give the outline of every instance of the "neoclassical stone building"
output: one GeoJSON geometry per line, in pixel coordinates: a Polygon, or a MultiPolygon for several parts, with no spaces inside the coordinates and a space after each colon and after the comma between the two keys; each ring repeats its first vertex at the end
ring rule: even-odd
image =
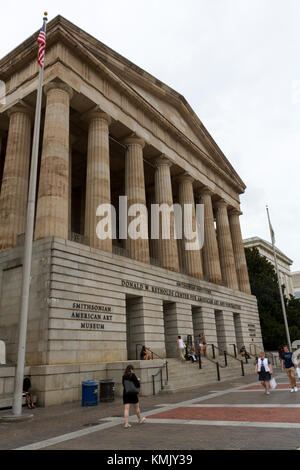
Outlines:
{"type": "MultiPolygon", "coordinates": [[[[240,196],[245,190],[245,185],[184,98],[175,91],[63,18],[58,16],[48,24],[38,179],[34,247],[26,358],[44,403],[54,403],[63,389],[65,402],[74,398],[74,376],[85,371],[97,370],[111,363],[135,359],[137,345],[145,344],[162,357],[174,357],[176,353],[176,337],[205,333],[208,342],[232,351],[233,344],[262,346],[256,298],[251,295],[240,226],[240,196]],[[200,250],[186,251],[181,240],[114,239],[100,240],[96,235],[96,208],[103,203],[111,203],[118,209],[119,196],[128,196],[128,204],[189,204],[202,203],[204,207],[204,247],[200,250]],[[65,385],[47,386],[47,376],[64,373],[65,385]]],[[[0,338],[6,342],[8,361],[15,362],[26,208],[34,113],[38,75],[36,33],[0,61],[0,78],[6,85],[6,103],[0,109],[0,294],[0,338]]]]}

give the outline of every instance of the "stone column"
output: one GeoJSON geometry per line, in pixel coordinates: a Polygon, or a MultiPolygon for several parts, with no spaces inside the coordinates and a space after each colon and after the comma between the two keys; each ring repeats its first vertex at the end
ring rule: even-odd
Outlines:
{"type": "Polygon", "coordinates": [[[72,229],[72,142],[70,137],[69,152],[69,197],[68,216],[68,226],[69,238],[70,240],[72,229]]]}
{"type": "MultiPolygon", "coordinates": [[[[134,134],[123,141],[126,146],[125,167],[125,194],[127,197],[128,211],[132,205],[137,204],[141,205],[146,209],[146,198],[144,172],[143,149],[145,144],[144,141],[134,134]]],[[[137,217],[141,216],[141,223],[139,230],[146,238],[142,238],[132,239],[128,233],[125,245],[130,254],[131,258],[144,263],[150,263],[148,231],[148,215],[146,210],[142,215],[142,213],[137,212],[137,217]]],[[[130,222],[135,218],[131,216],[128,216],[128,230],[130,227],[130,222]]]]}
{"type": "Polygon", "coordinates": [[[202,263],[200,246],[195,250],[188,250],[186,245],[195,241],[196,240],[189,240],[185,238],[184,227],[184,222],[190,226],[189,230],[198,232],[196,220],[195,202],[193,188],[193,178],[187,174],[181,176],[178,178],[179,184],[179,204],[181,205],[183,218],[182,231],[181,248],[183,265],[185,273],[196,278],[202,279],[203,277],[202,263]],[[189,205],[191,209],[184,208],[185,205],[189,205]]]}
{"type": "Polygon", "coordinates": [[[4,132],[0,130],[0,165],[1,163],[2,152],[4,147],[3,142],[4,144],[4,138],[5,134],[4,132]]]}
{"type": "MultiPolygon", "coordinates": [[[[172,271],[179,272],[179,265],[177,243],[175,236],[174,212],[170,212],[170,239],[162,239],[161,235],[162,219],[160,217],[160,236],[157,241],[158,255],[163,267],[164,268],[172,271]]],[[[163,156],[156,160],[155,185],[155,190],[156,204],[165,204],[169,206],[173,206],[173,200],[170,169],[172,163],[166,158],[163,156]]]]}
{"type": "Polygon", "coordinates": [[[151,258],[155,261],[152,262],[159,261],[158,250],[157,244],[157,240],[151,237],[151,209],[152,205],[156,203],[155,200],[155,189],[153,186],[150,190],[150,192],[148,188],[148,195],[147,193],[148,199],[148,223],[149,243],[149,249],[151,258]]]}
{"type": "Polygon", "coordinates": [[[27,205],[27,200],[29,173],[31,145],[31,115],[29,109],[20,104],[10,109],[8,113],[10,118],[8,137],[2,183],[0,201],[0,252],[9,249],[16,247],[17,235],[25,232],[27,205]]]}
{"type": "Polygon", "coordinates": [[[229,219],[231,235],[237,276],[240,290],[246,293],[251,294],[248,271],[246,260],[245,253],[241,231],[239,216],[243,213],[237,210],[234,210],[229,213],[229,219]]]}
{"type": "Polygon", "coordinates": [[[52,236],[68,239],[69,215],[69,124],[70,102],[72,95],[72,90],[68,85],[58,82],[52,82],[43,87],[47,96],[44,131],[42,155],[41,163],[37,209],[35,233],[35,239],[40,239],[52,236]]]}
{"type": "Polygon", "coordinates": [[[222,275],[223,280],[226,286],[234,290],[239,290],[232,244],[231,236],[228,217],[227,206],[225,201],[222,200],[216,203],[216,214],[217,236],[221,269],[222,275]]]}
{"type": "Polygon", "coordinates": [[[102,204],[111,204],[110,174],[109,136],[109,126],[111,123],[111,118],[99,108],[96,108],[87,115],[89,122],[88,145],[87,167],[86,188],[85,225],[85,235],[90,246],[108,252],[112,252],[112,237],[103,240],[99,239],[97,235],[96,230],[98,219],[96,215],[97,207],[102,204]]]}
{"type": "Polygon", "coordinates": [[[207,189],[202,190],[200,195],[201,199],[201,203],[204,204],[204,243],[202,251],[203,261],[203,267],[205,276],[208,278],[208,281],[217,284],[222,285],[222,278],[216,233],[214,222],[214,219],[212,203],[212,193],[207,189]]]}

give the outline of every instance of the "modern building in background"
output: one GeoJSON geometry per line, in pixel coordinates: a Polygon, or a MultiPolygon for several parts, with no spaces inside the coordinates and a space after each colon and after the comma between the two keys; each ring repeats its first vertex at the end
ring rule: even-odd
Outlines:
{"type": "Polygon", "coordinates": [[[296,271],[298,272],[292,272],[292,279],[293,283],[294,295],[296,298],[300,299],[300,271],[296,271]]]}
{"type": "MultiPolygon", "coordinates": [[[[251,293],[240,225],[240,196],[245,190],[244,183],[184,98],[166,85],[63,18],[59,15],[48,24],[35,230],[26,357],[27,369],[41,405],[79,400],[82,379],[115,377],[120,391],[121,375],[128,360],[134,361],[143,344],[162,358],[175,358],[177,336],[197,338],[203,331],[208,342],[233,352],[233,345],[262,348],[261,331],[256,299],[251,293]],[[115,207],[118,221],[120,196],[127,196],[129,206],[136,203],[149,207],[154,203],[171,205],[175,202],[181,205],[201,202],[204,206],[204,247],[200,250],[186,251],[182,239],[123,239],[117,230],[117,239],[100,240],[95,233],[99,219],[95,211],[100,204],[110,203],[115,207]]],[[[6,83],[6,104],[0,108],[1,153],[0,158],[0,339],[5,340],[8,362],[16,362],[17,341],[26,205],[33,121],[38,75],[36,33],[0,61],[0,79],[6,83]]],[[[158,361],[142,361],[141,378],[145,384],[143,391],[152,390],[152,373],[157,374],[158,361]]]]}
{"type": "MultiPolygon", "coordinates": [[[[294,295],[293,277],[290,268],[293,262],[290,258],[289,258],[281,251],[275,246],[276,251],[278,267],[281,283],[284,287],[284,292],[287,297],[290,295],[294,295]]],[[[273,251],[272,244],[258,237],[253,237],[244,239],[244,248],[251,248],[255,247],[259,249],[260,254],[264,256],[274,265],[274,256],[273,251]]]]}

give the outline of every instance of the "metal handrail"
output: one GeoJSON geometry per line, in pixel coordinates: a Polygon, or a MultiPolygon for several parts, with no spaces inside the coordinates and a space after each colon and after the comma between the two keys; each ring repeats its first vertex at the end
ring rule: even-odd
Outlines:
{"type": "Polygon", "coordinates": [[[161,385],[161,389],[163,389],[163,383],[162,370],[162,366],[157,373],[152,375],[153,392],[153,395],[155,395],[155,378],[159,373],[160,375],[161,385]]]}
{"type": "MultiPolygon", "coordinates": [[[[166,358],[163,358],[156,353],[151,350],[150,348],[145,348],[151,353],[152,359],[153,361],[153,355],[157,356],[160,359],[164,360],[166,358]]],[[[136,360],[138,360],[138,355],[137,350],[138,346],[144,347],[143,346],[142,344],[136,344],[136,360]]]]}
{"type": "Polygon", "coordinates": [[[224,368],[226,367],[225,365],[221,365],[218,361],[214,361],[214,360],[206,356],[206,359],[216,365],[217,375],[217,379],[218,381],[222,380],[220,378],[220,368],[224,368]]]}
{"type": "Polygon", "coordinates": [[[255,359],[259,358],[258,357],[257,353],[256,355],[254,355],[251,353],[247,351],[247,352],[249,355],[251,357],[255,359]]]}
{"type": "MultiPolygon", "coordinates": [[[[159,374],[157,373],[161,373],[161,387],[163,390],[163,383],[162,372],[162,368],[165,367],[166,371],[166,383],[167,385],[169,376],[168,369],[168,361],[164,358],[163,358],[156,353],[151,350],[149,349],[151,348],[145,348],[151,353],[152,359],[153,361],[153,355],[157,356],[160,359],[166,362],[161,366],[159,371],[154,375],[152,375],[153,387],[153,393],[155,396],[155,377],[159,374]]],[[[138,361],[138,346],[144,346],[141,344],[136,344],[136,358],[138,361]]]]}
{"type": "Polygon", "coordinates": [[[272,365],[276,366],[277,368],[277,356],[275,355],[271,352],[269,352],[265,353],[265,354],[268,359],[268,356],[271,356],[272,360],[272,365]]]}
{"type": "MultiPolygon", "coordinates": [[[[217,381],[219,381],[221,380],[220,375],[220,368],[224,368],[227,366],[225,365],[221,365],[219,362],[214,360],[210,358],[206,355],[206,359],[216,365],[217,375],[217,381]]],[[[200,348],[199,349],[199,369],[202,369],[202,361],[201,357],[200,348]]]]}
{"type": "MultiPolygon", "coordinates": [[[[218,349],[224,356],[224,358],[225,366],[222,367],[226,367],[227,367],[227,355],[228,355],[227,351],[223,350],[217,346],[212,343],[208,345],[212,346],[213,355],[213,359],[215,359],[215,349],[218,349]]],[[[220,363],[220,368],[221,366],[222,368],[221,364],[220,363]]]]}
{"type": "Polygon", "coordinates": [[[229,345],[232,345],[234,348],[234,355],[236,359],[237,357],[237,347],[235,343],[229,345]]]}
{"type": "MultiPolygon", "coordinates": [[[[242,376],[246,375],[245,374],[244,369],[244,363],[242,359],[239,359],[233,355],[213,344],[210,345],[213,346],[213,349],[216,348],[224,354],[225,364],[225,368],[228,364],[227,363],[227,356],[229,356],[240,363],[241,364],[242,376]]],[[[248,363],[247,359],[246,358],[246,363],[248,363]]],[[[222,367],[221,364],[220,366],[222,367]]]]}

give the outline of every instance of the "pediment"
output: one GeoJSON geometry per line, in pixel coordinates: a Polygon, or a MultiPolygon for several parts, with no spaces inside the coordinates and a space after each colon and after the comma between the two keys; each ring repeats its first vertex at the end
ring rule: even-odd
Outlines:
{"type": "MultiPolygon", "coordinates": [[[[245,190],[245,185],[228,160],[205,128],[200,120],[183,96],[105,45],[61,16],[58,16],[48,23],[47,42],[49,47],[57,41],[62,41],[77,52],[85,60],[92,56],[105,69],[111,72],[110,79],[122,81],[123,85],[133,92],[149,106],[156,111],[157,115],[174,127],[178,134],[178,139],[190,142],[201,151],[204,158],[216,168],[222,170],[231,180],[234,185],[239,188],[241,193],[245,190]],[[78,50],[80,44],[81,52],[78,50]]],[[[37,33],[36,33],[0,61],[0,79],[9,76],[13,67],[15,71],[33,58],[36,53],[36,41],[37,33]]]]}

